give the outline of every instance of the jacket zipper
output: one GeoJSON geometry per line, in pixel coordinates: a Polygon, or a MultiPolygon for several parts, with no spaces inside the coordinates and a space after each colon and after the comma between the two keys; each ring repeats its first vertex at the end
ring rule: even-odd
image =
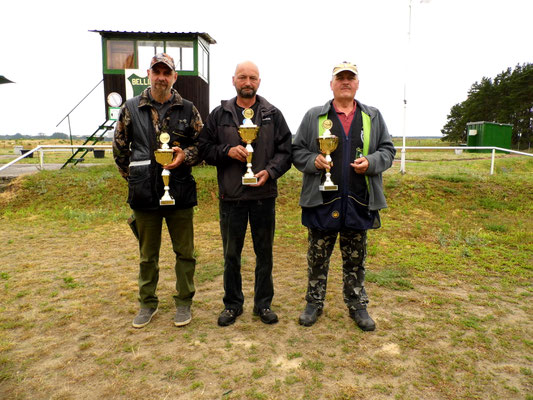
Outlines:
{"type": "MultiPolygon", "coordinates": [[[[347,136],[344,132],[342,161],[343,165],[342,170],[342,185],[343,183],[342,192],[342,198],[341,202],[343,217],[342,222],[342,226],[344,229],[347,208],[347,204],[349,179],[349,158],[351,147],[351,137],[352,127],[351,125],[347,136]]],[[[351,124],[353,125],[354,120],[351,124]]]]}

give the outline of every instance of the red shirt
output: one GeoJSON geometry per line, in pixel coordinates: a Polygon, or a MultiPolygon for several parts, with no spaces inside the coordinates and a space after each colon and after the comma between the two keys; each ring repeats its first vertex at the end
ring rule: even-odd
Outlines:
{"type": "Polygon", "coordinates": [[[334,107],[338,117],[343,127],[346,136],[348,136],[350,129],[355,113],[357,104],[354,99],[354,106],[351,112],[347,115],[344,112],[340,111],[335,107],[335,103],[333,102],[334,107]]]}

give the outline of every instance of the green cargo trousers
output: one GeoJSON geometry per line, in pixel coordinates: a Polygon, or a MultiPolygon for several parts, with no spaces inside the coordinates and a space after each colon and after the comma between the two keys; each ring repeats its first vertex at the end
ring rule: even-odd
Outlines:
{"type": "Polygon", "coordinates": [[[195,293],[194,276],[196,261],[194,255],[193,208],[183,209],[178,209],[162,207],[155,211],[144,211],[134,210],[139,239],[140,261],[140,269],[138,282],[139,286],[139,300],[141,308],[156,308],[158,304],[158,298],[156,292],[159,276],[159,257],[163,219],[165,219],[170,236],[173,250],[176,256],[175,268],[176,278],[176,288],[177,294],[173,296],[176,306],[182,306],[191,305],[193,297],[195,293]]]}

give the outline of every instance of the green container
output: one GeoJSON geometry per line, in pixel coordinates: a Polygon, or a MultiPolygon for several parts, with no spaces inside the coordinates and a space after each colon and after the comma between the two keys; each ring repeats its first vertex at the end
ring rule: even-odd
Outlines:
{"type": "MultiPolygon", "coordinates": [[[[467,123],[467,146],[474,146],[497,147],[511,149],[512,129],[512,125],[493,122],[487,122],[483,121],[481,122],[471,122],[467,123]]],[[[468,152],[491,152],[491,149],[482,149],[478,150],[474,149],[469,149],[468,152]]]]}

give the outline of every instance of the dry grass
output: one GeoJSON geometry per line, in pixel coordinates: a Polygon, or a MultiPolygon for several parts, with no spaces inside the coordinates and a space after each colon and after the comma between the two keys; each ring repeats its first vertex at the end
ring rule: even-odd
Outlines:
{"type": "Polygon", "coordinates": [[[137,310],[136,283],[138,257],[136,243],[124,220],[130,214],[124,203],[125,185],[111,167],[48,172],[15,181],[9,190],[0,195],[0,399],[404,399],[533,399],[532,284],[533,245],[531,162],[510,157],[501,160],[497,176],[488,177],[487,161],[457,163],[449,172],[438,166],[413,165],[406,176],[398,175],[396,166],[384,177],[390,206],[382,215],[384,228],[370,233],[367,286],[371,301],[370,310],[378,325],[374,333],[362,333],[348,316],[341,295],[340,257],[336,249],[330,275],[325,313],[312,328],[299,327],[297,319],[304,305],[306,282],[306,231],[300,226],[298,206],[299,174],[292,170],[280,182],[274,277],[276,292],[273,305],[281,322],[268,327],[252,315],[254,254],[248,237],[243,255],[245,311],[234,326],[219,328],[215,321],[222,308],[222,251],[218,228],[215,177],[211,168],[196,169],[200,200],[196,215],[197,284],[192,323],[184,328],[173,327],[173,256],[166,232],[161,252],[160,313],[142,331],[131,328],[131,321],[137,310]]]}

